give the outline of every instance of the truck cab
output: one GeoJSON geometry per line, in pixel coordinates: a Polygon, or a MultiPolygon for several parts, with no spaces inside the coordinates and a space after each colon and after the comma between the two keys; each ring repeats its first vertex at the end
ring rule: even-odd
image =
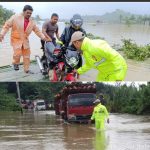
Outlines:
{"type": "Polygon", "coordinates": [[[68,96],[67,107],[67,115],[66,113],[68,121],[75,121],[79,122],[88,121],[91,117],[94,107],[93,103],[96,98],[96,95],[93,93],[80,93],[76,94],[72,94],[68,96]]]}
{"type": "Polygon", "coordinates": [[[70,83],[64,87],[62,89],[55,97],[55,111],[56,115],[60,115],[63,120],[70,122],[87,122],[91,118],[94,107],[93,103],[96,98],[96,85],[92,83],[80,83],[72,82],[74,83],[70,83]]]}

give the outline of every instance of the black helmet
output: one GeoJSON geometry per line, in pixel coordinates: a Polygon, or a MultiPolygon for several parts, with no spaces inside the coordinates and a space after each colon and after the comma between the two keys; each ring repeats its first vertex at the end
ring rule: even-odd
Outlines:
{"type": "Polygon", "coordinates": [[[83,20],[79,14],[74,14],[76,15],[73,15],[72,19],[70,21],[71,25],[76,29],[82,28],[81,27],[83,23],[83,20]]]}

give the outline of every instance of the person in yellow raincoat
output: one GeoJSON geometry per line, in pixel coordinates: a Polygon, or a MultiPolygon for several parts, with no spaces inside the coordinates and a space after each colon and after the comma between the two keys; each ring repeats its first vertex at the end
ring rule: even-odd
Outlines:
{"type": "Polygon", "coordinates": [[[107,110],[105,106],[100,103],[102,102],[98,99],[97,99],[93,102],[96,106],[94,108],[93,115],[92,113],[91,120],[95,120],[95,125],[96,129],[103,130],[105,129],[105,119],[107,119],[107,123],[109,123],[109,118],[108,117],[109,115],[107,110]]]}
{"type": "Polygon", "coordinates": [[[29,70],[30,60],[30,51],[29,40],[28,38],[32,31],[34,31],[37,36],[46,41],[50,40],[44,36],[44,35],[39,29],[36,24],[31,18],[31,17],[33,10],[32,6],[28,5],[26,5],[25,7],[24,5],[23,13],[19,14],[12,15],[10,19],[6,21],[0,33],[0,42],[2,41],[5,35],[9,30],[11,27],[11,44],[13,48],[14,52],[13,56],[13,60],[14,70],[19,70],[20,58],[22,56],[23,56],[24,72],[27,73],[33,73],[29,70]]]}
{"type": "Polygon", "coordinates": [[[92,68],[97,69],[99,72],[96,81],[121,81],[125,79],[125,77],[127,69],[127,65],[125,60],[124,59],[117,51],[110,47],[108,43],[104,40],[97,39],[95,40],[90,40],[89,38],[85,37],[84,33],[77,31],[78,32],[74,32],[71,38],[71,42],[79,52],[83,54],[83,57],[85,61],[85,64],[77,70],[78,75],[79,74],[83,74],[92,68]]]}

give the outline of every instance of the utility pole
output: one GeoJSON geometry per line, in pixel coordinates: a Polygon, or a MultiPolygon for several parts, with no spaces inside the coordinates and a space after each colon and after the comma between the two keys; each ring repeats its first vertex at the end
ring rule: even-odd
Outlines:
{"type": "Polygon", "coordinates": [[[21,101],[20,91],[19,84],[20,83],[16,82],[17,92],[19,103],[21,110],[21,114],[23,114],[23,111],[21,101]]]}

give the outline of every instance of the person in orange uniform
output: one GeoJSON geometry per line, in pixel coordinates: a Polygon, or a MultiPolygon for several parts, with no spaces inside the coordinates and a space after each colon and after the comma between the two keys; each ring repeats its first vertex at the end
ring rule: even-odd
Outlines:
{"type": "Polygon", "coordinates": [[[39,29],[36,24],[31,18],[31,17],[33,10],[32,6],[28,5],[25,5],[23,9],[23,13],[19,14],[12,15],[10,19],[6,21],[1,31],[0,36],[0,41],[1,43],[6,33],[8,32],[9,28],[11,28],[11,44],[13,48],[14,52],[13,56],[13,60],[14,70],[19,70],[20,59],[22,55],[23,56],[24,72],[27,73],[34,73],[29,70],[30,62],[30,49],[29,40],[28,38],[32,31],[34,31],[37,36],[43,40],[48,41],[50,40],[44,36],[44,35],[39,29]]]}

